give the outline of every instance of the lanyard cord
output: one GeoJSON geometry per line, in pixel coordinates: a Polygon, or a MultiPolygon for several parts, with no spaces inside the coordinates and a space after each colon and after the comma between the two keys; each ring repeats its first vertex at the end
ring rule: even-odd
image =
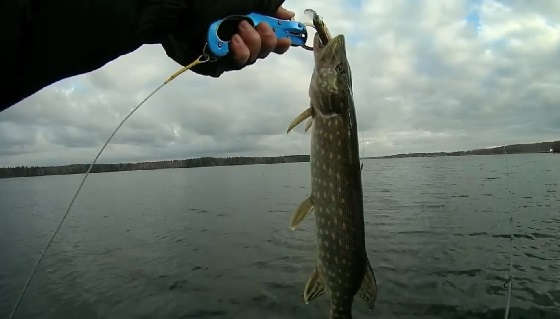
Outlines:
{"type": "Polygon", "coordinates": [[[10,314],[8,319],[13,319],[29,287],[31,282],[36,274],[38,267],[46,254],[69,214],[73,205],[93,167],[105,149],[112,139],[124,124],[140,107],[163,87],[184,72],[195,66],[210,61],[207,55],[203,54],[187,66],[185,66],[172,75],[154,90],[128,113],[119,124],[112,133],[101,148],[92,162],[89,166],[73,196],[62,218],[58,224],[57,227],[50,237],[45,247],[41,252],[31,271],[19,296],[17,301],[10,314]]]}

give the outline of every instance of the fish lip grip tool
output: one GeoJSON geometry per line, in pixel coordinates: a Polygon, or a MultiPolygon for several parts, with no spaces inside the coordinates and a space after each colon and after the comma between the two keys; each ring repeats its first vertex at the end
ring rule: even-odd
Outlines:
{"type": "Polygon", "coordinates": [[[251,13],[246,15],[234,15],[215,21],[210,25],[207,36],[207,49],[211,55],[217,58],[226,56],[229,52],[229,43],[233,34],[237,33],[237,25],[242,20],[247,20],[254,28],[263,22],[268,23],[278,38],[282,38],[286,37],[290,39],[292,46],[305,46],[307,39],[307,34],[306,25],[300,22],[289,20],[284,20],[256,13],[251,13]]]}

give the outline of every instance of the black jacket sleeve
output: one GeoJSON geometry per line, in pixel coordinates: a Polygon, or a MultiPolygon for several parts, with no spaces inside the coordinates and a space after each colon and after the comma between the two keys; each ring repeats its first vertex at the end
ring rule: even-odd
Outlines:
{"type": "MultiPolygon", "coordinates": [[[[100,67],[121,55],[129,53],[145,43],[161,43],[169,56],[179,63],[185,65],[198,56],[203,49],[205,32],[212,21],[233,14],[242,14],[254,11],[272,15],[284,0],[63,0],[0,0],[0,30],[2,74],[7,84],[4,84],[0,100],[0,111],[6,108],[46,86],[66,77],[91,71],[100,67]]],[[[192,70],[198,73],[218,77],[222,72],[236,68],[226,58],[221,61],[202,65],[192,70]]]]}
{"type": "Polygon", "coordinates": [[[131,52],[144,43],[159,43],[165,34],[178,28],[179,17],[186,13],[186,0],[1,0],[0,24],[2,28],[2,47],[1,52],[5,83],[0,100],[0,110],[4,109],[48,85],[66,77],[94,70],[121,55],[131,52]]]}

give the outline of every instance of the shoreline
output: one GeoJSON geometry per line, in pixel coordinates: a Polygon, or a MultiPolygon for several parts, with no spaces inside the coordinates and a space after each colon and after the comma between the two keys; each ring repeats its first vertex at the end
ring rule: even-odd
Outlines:
{"type": "Polygon", "coordinates": [[[366,157],[371,159],[394,158],[425,157],[457,156],[482,155],[498,155],[521,154],[537,153],[556,154],[560,154],[560,141],[555,141],[551,142],[542,142],[527,144],[515,144],[481,149],[477,149],[465,151],[443,152],[417,153],[407,153],[384,156],[372,157],[366,157]]]}
{"type": "MultiPolygon", "coordinates": [[[[286,156],[262,157],[230,157],[226,158],[212,157],[204,157],[189,159],[147,162],[129,163],[105,164],[95,164],[90,173],[99,173],[125,171],[150,170],[177,168],[186,168],[205,167],[246,165],[267,164],[293,163],[300,162],[309,162],[309,155],[288,155],[286,156]]],[[[5,178],[28,177],[55,175],[63,175],[82,174],[86,172],[91,164],[69,164],[71,165],[39,167],[20,167],[0,168],[0,179],[5,178]]]]}
{"type": "MultiPolygon", "coordinates": [[[[204,157],[180,160],[173,160],[149,162],[106,164],[96,164],[92,169],[91,173],[98,173],[124,171],[147,170],[152,170],[172,168],[182,168],[227,166],[288,163],[309,162],[310,155],[287,155],[285,156],[257,157],[204,157]]],[[[517,144],[481,149],[465,151],[397,154],[385,156],[365,157],[362,159],[391,159],[421,157],[432,157],[455,156],[521,154],[539,153],[556,154],[560,154],[560,141],[544,142],[528,144],[517,144]]],[[[23,166],[0,168],[0,178],[34,177],[37,176],[60,175],[82,174],[86,172],[90,164],[71,164],[62,166],[28,167],[23,166]]]]}

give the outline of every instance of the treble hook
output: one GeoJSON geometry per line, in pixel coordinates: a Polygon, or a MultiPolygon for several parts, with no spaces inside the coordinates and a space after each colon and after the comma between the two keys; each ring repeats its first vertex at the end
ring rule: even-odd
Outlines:
{"type": "MultiPolygon", "coordinates": [[[[304,49],[311,51],[312,51],[315,49],[311,46],[306,45],[308,44],[303,44],[301,47],[304,49]]],[[[315,25],[313,23],[305,22],[304,21],[304,25],[307,27],[310,27],[316,30],[315,25]]],[[[310,10],[309,8],[308,10],[310,10]]]]}

